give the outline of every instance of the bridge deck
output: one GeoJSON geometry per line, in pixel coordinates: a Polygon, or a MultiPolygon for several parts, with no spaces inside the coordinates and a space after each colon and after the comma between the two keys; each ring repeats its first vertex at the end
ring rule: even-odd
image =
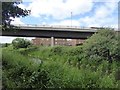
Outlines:
{"type": "Polygon", "coordinates": [[[79,32],[97,32],[97,29],[86,28],[74,27],[61,27],[53,26],[55,27],[51,26],[18,26],[17,30],[18,29],[29,30],[47,30],[52,31],[50,30],[57,31],[71,31],[76,32],[74,31],[79,32]]]}

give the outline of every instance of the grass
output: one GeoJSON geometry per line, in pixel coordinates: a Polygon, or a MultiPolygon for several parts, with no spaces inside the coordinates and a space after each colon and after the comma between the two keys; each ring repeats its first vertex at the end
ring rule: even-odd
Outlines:
{"type": "Polygon", "coordinates": [[[3,83],[2,81],[3,87],[4,89],[13,88],[41,88],[46,86],[44,86],[47,82],[47,76],[46,72],[42,69],[39,67],[41,67],[40,63],[38,63],[34,62],[31,58],[28,57],[23,55],[17,51],[11,51],[10,49],[4,48],[2,54],[2,61],[3,69],[2,67],[3,71],[2,74],[3,78],[2,76],[3,83]]]}
{"type": "MultiPolygon", "coordinates": [[[[33,80],[38,84],[33,83],[29,83],[28,82],[21,85],[21,82],[18,83],[19,87],[23,86],[24,87],[28,84],[28,85],[32,85],[32,87],[38,87],[41,85],[42,87],[42,84],[40,84],[40,80],[43,80],[44,82],[44,79],[39,79],[38,76],[41,78],[41,74],[47,81],[44,85],[45,87],[50,88],[120,88],[120,81],[116,75],[119,74],[120,62],[118,62],[114,61],[113,63],[109,63],[107,60],[103,60],[100,62],[96,60],[87,60],[83,58],[82,53],[82,48],[81,46],[77,47],[61,47],[57,46],[55,47],[39,47],[38,49],[34,49],[30,51],[28,49],[18,50],[14,50],[11,48],[10,47],[6,48],[3,49],[3,53],[2,54],[3,58],[2,58],[4,62],[7,62],[7,65],[4,64],[4,68],[3,69],[5,68],[4,72],[3,72],[5,76],[4,78],[6,82],[6,86],[9,87],[15,87],[15,80],[8,78],[8,75],[13,75],[19,72],[20,68],[18,68],[22,66],[26,69],[24,71],[26,72],[30,70],[33,74],[29,75],[27,79],[27,74],[24,73],[24,78],[23,76],[18,80],[23,80],[21,81],[32,79],[32,76],[37,77],[37,78],[33,80]],[[30,58],[39,58],[43,62],[40,66],[38,63],[34,63],[30,58]],[[42,72],[41,71],[39,76],[38,71],[39,69],[44,71],[44,73],[42,72]],[[28,50],[27,54],[23,54],[28,50]],[[33,72],[37,72],[35,74],[35,76],[33,72]],[[19,69],[14,69],[17,68],[19,69]]],[[[26,86],[26,87],[30,87],[28,86],[26,86]]]]}

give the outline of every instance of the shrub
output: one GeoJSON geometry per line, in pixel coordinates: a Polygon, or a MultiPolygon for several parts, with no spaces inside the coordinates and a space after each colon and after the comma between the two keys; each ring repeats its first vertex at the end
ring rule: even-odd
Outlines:
{"type": "Polygon", "coordinates": [[[118,46],[118,40],[116,38],[116,32],[111,30],[100,30],[100,31],[89,38],[83,45],[83,50],[85,54],[85,56],[89,59],[95,59],[102,60],[100,59],[109,60],[111,62],[114,60],[118,60],[118,57],[120,57],[120,55],[118,55],[118,49],[119,51],[118,46]]]}
{"type": "Polygon", "coordinates": [[[29,40],[21,38],[17,38],[12,41],[13,47],[17,49],[20,48],[27,48],[30,44],[31,46],[31,42],[29,40]]]}
{"type": "MultiPolygon", "coordinates": [[[[47,85],[45,85],[49,88],[118,88],[118,85],[116,84],[120,84],[115,80],[115,77],[113,73],[114,71],[110,70],[113,72],[109,73],[107,71],[109,70],[107,65],[106,67],[105,65],[106,68],[101,64],[97,66],[97,65],[95,66],[96,70],[92,70],[91,67],[94,67],[87,64],[86,65],[85,64],[86,68],[82,67],[79,69],[78,69],[74,67],[72,67],[66,64],[64,64],[60,62],[59,63],[56,61],[47,61],[43,64],[43,68],[48,72],[49,80],[47,85]],[[104,72],[105,70],[107,72],[104,72]],[[103,69],[104,71],[102,71],[103,69]]],[[[107,61],[104,61],[103,64],[106,65],[110,64],[111,63],[107,63],[107,61]]]]}
{"type": "Polygon", "coordinates": [[[60,55],[64,53],[62,52],[63,50],[62,51],[63,47],[57,46],[55,48],[54,46],[51,50],[51,54],[60,55]]]}
{"type": "Polygon", "coordinates": [[[82,48],[82,46],[78,46],[74,48],[73,47],[69,49],[66,53],[68,56],[72,56],[81,55],[83,51],[82,48]]]}
{"type": "Polygon", "coordinates": [[[43,68],[42,70],[41,66],[28,58],[18,53],[13,51],[13,52],[6,50],[4,50],[2,54],[2,67],[3,65],[2,70],[3,68],[2,73],[3,78],[2,76],[3,81],[2,83],[3,89],[16,88],[45,88],[46,85],[49,80],[48,75],[47,77],[47,73],[43,68]]]}
{"type": "Polygon", "coordinates": [[[38,49],[38,47],[33,45],[31,45],[26,48],[19,48],[18,51],[19,52],[23,55],[28,55],[28,53],[35,51],[39,50],[38,49]]]}
{"type": "Polygon", "coordinates": [[[6,43],[4,44],[0,44],[1,47],[7,47],[11,45],[10,43],[6,43]]]}

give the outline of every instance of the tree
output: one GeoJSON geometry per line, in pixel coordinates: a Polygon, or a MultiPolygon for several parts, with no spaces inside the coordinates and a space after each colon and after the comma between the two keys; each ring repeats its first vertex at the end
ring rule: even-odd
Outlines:
{"type": "Polygon", "coordinates": [[[99,60],[97,59],[107,60],[111,62],[114,60],[119,60],[120,56],[120,54],[118,53],[120,49],[118,46],[119,40],[118,42],[118,37],[116,32],[112,30],[105,30],[107,29],[103,30],[97,31],[99,32],[95,34],[89,38],[86,42],[86,44],[85,42],[83,46],[83,50],[85,54],[85,55],[89,60],[91,59],[95,59],[99,60]]]}
{"type": "Polygon", "coordinates": [[[21,2],[16,0],[16,2],[2,2],[2,23],[3,27],[5,27],[10,26],[10,22],[14,20],[10,18],[13,17],[11,18],[19,17],[23,17],[29,15],[30,11],[31,10],[26,10],[25,8],[25,10],[18,7],[18,4],[23,3],[21,2]]]}
{"type": "Polygon", "coordinates": [[[22,48],[27,48],[30,44],[31,46],[31,42],[29,40],[21,38],[17,38],[13,40],[12,43],[12,44],[15,49],[22,48]]]}

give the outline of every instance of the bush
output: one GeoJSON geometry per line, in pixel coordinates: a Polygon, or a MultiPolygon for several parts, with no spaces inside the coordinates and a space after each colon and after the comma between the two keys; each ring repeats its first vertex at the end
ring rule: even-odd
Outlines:
{"type": "Polygon", "coordinates": [[[114,60],[118,60],[120,58],[120,54],[117,53],[119,52],[118,49],[119,51],[117,36],[115,35],[117,35],[115,31],[111,30],[100,30],[100,31],[89,38],[83,45],[83,50],[85,54],[86,58],[91,59],[95,59],[102,60],[100,59],[109,60],[111,62],[114,60]]]}
{"type": "Polygon", "coordinates": [[[55,48],[54,46],[51,50],[51,54],[59,55],[63,54],[63,47],[57,46],[55,48]]]}
{"type": "MultiPolygon", "coordinates": [[[[66,53],[68,56],[72,56],[81,55],[83,53],[82,46],[79,46],[75,47],[73,49],[73,47],[69,49],[66,53]]],[[[65,51],[66,51],[66,50],[65,49],[65,51]]]]}
{"type": "MultiPolygon", "coordinates": [[[[110,71],[112,72],[106,72],[109,70],[108,66],[103,66],[102,64],[98,65],[95,66],[95,69],[97,70],[93,70],[90,68],[94,67],[87,64],[85,66],[86,68],[83,67],[83,66],[79,69],[78,69],[74,67],[72,67],[66,64],[64,64],[60,62],[59,63],[56,61],[48,61],[43,64],[43,67],[48,73],[49,80],[47,85],[45,85],[49,88],[118,88],[118,85],[116,84],[120,84],[115,80],[114,71],[111,69],[110,71]],[[107,68],[104,68],[105,67],[107,68]]],[[[104,65],[108,65],[111,64],[106,61],[104,61],[103,63],[104,65]]],[[[117,69],[116,67],[115,69],[117,69]]]]}
{"type": "Polygon", "coordinates": [[[0,44],[0,46],[4,48],[5,47],[7,47],[11,45],[10,43],[6,43],[4,44],[0,44]]]}
{"type": "Polygon", "coordinates": [[[3,68],[2,73],[2,77],[3,75],[2,80],[3,80],[2,85],[3,89],[7,89],[6,90],[10,88],[37,88],[45,88],[46,85],[49,80],[48,75],[47,77],[47,73],[43,68],[42,70],[41,66],[28,58],[18,53],[13,51],[11,54],[11,51],[5,50],[4,50],[2,54],[2,67],[3,65],[2,70],[3,68]]]}
{"type": "Polygon", "coordinates": [[[29,40],[21,38],[17,38],[12,41],[13,46],[15,49],[22,48],[27,48],[30,44],[31,46],[31,42],[29,40]]]}
{"type": "Polygon", "coordinates": [[[26,48],[19,48],[18,51],[19,52],[23,55],[28,55],[28,53],[35,51],[39,50],[38,49],[38,47],[33,45],[31,45],[26,48]]]}

